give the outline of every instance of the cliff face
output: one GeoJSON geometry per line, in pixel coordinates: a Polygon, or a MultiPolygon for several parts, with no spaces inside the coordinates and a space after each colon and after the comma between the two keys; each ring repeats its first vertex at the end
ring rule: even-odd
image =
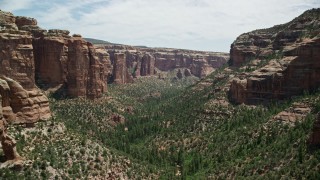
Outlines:
{"type": "Polygon", "coordinates": [[[9,13],[0,11],[0,140],[5,157],[8,162],[16,164],[18,162],[22,160],[16,150],[16,143],[14,139],[7,134],[8,123],[21,123],[26,124],[33,123],[41,119],[48,119],[51,115],[51,114],[47,97],[39,90],[35,84],[35,67],[32,43],[32,35],[30,32],[22,30],[23,28],[28,26],[36,28],[36,22],[34,19],[22,17],[16,17],[9,13]]]}
{"type": "Polygon", "coordinates": [[[65,89],[66,95],[72,97],[88,97],[93,99],[101,96],[106,90],[106,83],[107,71],[105,70],[107,62],[103,55],[98,57],[92,44],[85,41],[78,34],[73,37],[68,36],[69,32],[60,30],[49,30],[48,34],[34,39],[33,44],[35,57],[36,71],[36,78],[41,87],[48,89],[52,88],[54,89],[61,88],[65,89]]]}
{"type": "Polygon", "coordinates": [[[0,46],[1,50],[1,61],[0,74],[13,79],[19,83],[28,90],[36,88],[36,84],[43,88],[54,92],[58,90],[64,94],[71,97],[83,97],[96,98],[101,96],[106,90],[107,73],[106,69],[108,65],[109,60],[104,57],[97,56],[95,49],[92,44],[82,39],[80,35],[69,36],[69,31],[63,30],[51,30],[47,31],[38,27],[36,19],[18,16],[14,17],[11,13],[1,12],[0,24],[1,26],[1,42],[0,46]]]}
{"type": "Polygon", "coordinates": [[[58,92],[71,97],[87,97],[92,99],[100,97],[107,89],[107,83],[108,69],[111,63],[107,55],[100,52],[97,54],[95,49],[92,44],[83,40],[80,35],[68,36],[69,32],[64,30],[52,30],[46,31],[37,26],[36,19],[19,16],[17,17],[10,13],[0,11],[0,115],[0,139],[5,156],[9,163],[20,163],[21,158],[16,151],[16,141],[7,134],[7,129],[8,123],[28,124],[32,124],[40,120],[47,120],[51,115],[48,99],[37,86],[52,92],[58,92]]]}
{"type": "Polygon", "coordinates": [[[268,29],[258,30],[240,35],[231,46],[230,54],[231,58],[231,63],[233,67],[240,67],[248,71],[239,76],[232,81],[230,89],[230,96],[235,102],[253,104],[267,102],[273,99],[283,99],[300,94],[304,91],[312,91],[320,87],[320,9],[314,9],[306,12],[289,23],[272,27],[268,29]]]}
{"type": "MultiPolygon", "coordinates": [[[[135,47],[124,45],[97,45],[96,47],[99,49],[103,48],[111,54],[117,53],[121,53],[125,55],[125,60],[127,71],[122,71],[125,73],[129,72],[133,77],[146,76],[150,76],[154,75],[158,71],[163,71],[167,72],[179,68],[184,68],[188,70],[191,74],[200,78],[207,76],[209,74],[226,63],[229,57],[227,53],[219,53],[199,51],[186,50],[163,48],[145,48],[135,47]]],[[[115,61],[115,56],[110,55],[110,60],[113,65],[115,61]]],[[[127,81],[132,81],[131,77],[127,81]]]]}
{"type": "Polygon", "coordinates": [[[133,78],[131,74],[129,74],[126,61],[126,54],[122,53],[110,52],[111,61],[113,64],[113,71],[112,78],[114,83],[118,84],[122,84],[129,83],[133,81],[133,78]]]}
{"type": "Polygon", "coordinates": [[[147,53],[142,57],[141,62],[140,75],[143,76],[154,75],[155,71],[155,59],[151,54],[147,53]]]}
{"type": "Polygon", "coordinates": [[[0,93],[2,97],[3,116],[7,121],[14,123],[32,123],[37,121],[40,119],[46,119],[50,117],[50,111],[47,97],[41,93],[39,89],[36,87],[34,78],[35,72],[35,67],[32,43],[32,35],[30,32],[19,30],[19,27],[28,25],[29,24],[34,24],[35,22],[26,18],[19,17],[16,19],[11,13],[7,13],[0,11],[0,50],[1,48],[0,57],[0,93]]]}

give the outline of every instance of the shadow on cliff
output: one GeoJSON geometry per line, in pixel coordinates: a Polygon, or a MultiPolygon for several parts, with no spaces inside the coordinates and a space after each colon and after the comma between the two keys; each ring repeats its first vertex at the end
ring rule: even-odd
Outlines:
{"type": "Polygon", "coordinates": [[[54,92],[50,92],[49,95],[50,98],[53,98],[57,100],[67,99],[68,97],[66,93],[66,85],[63,85],[55,91],[54,92]]]}
{"type": "Polygon", "coordinates": [[[41,85],[43,84],[38,84],[37,82],[37,86],[43,91],[44,91],[47,96],[54,99],[59,100],[67,99],[68,97],[67,92],[67,88],[66,84],[65,84],[58,85],[54,87],[46,86],[41,85]]]}

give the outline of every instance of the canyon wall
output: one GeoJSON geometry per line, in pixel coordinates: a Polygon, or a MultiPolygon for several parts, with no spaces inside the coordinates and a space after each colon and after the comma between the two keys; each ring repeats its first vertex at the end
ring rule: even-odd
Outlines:
{"type": "Polygon", "coordinates": [[[1,105],[2,103],[3,117],[10,123],[33,123],[41,119],[46,119],[50,117],[50,111],[47,97],[37,88],[34,77],[35,75],[35,67],[32,43],[33,36],[30,32],[18,29],[22,26],[33,25],[37,22],[33,19],[14,16],[10,13],[0,11],[0,65],[0,94],[2,97],[1,105]]]}
{"type": "Polygon", "coordinates": [[[125,45],[105,45],[99,44],[101,45],[95,45],[96,49],[103,49],[110,54],[110,60],[113,67],[115,63],[119,64],[119,62],[124,63],[125,69],[110,67],[113,68],[113,75],[119,77],[119,72],[124,77],[130,77],[126,78],[122,81],[117,80],[116,83],[123,83],[132,82],[132,78],[135,78],[141,76],[150,76],[155,75],[159,72],[167,72],[176,69],[182,68],[191,73],[190,75],[193,75],[197,77],[202,78],[206,76],[215,70],[215,69],[220,67],[227,63],[229,57],[228,53],[220,53],[199,51],[185,50],[165,48],[154,48],[136,47],[125,45]],[[123,54],[123,59],[119,60],[112,54],[123,54]]]}
{"type": "Polygon", "coordinates": [[[1,24],[1,57],[1,61],[0,74],[7,77],[11,78],[19,83],[24,88],[28,90],[37,88],[37,85],[45,90],[49,90],[53,92],[60,91],[67,96],[74,97],[81,97],[96,98],[101,96],[106,90],[107,67],[110,62],[105,56],[98,56],[92,44],[82,39],[80,35],[69,36],[69,31],[53,29],[48,31],[44,30],[37,26],[36,19],[19,16],[14,16],[13,14],[1,11],[0,26],[1,24]]]}
{"type": "Polygon", "coordinates": [[[49,93],[58,93],[63,97],[84,97],[92,99],[99,98],[107,89],[107,80],[111,63],[108,54],[103,54],[97,49],[90,43],[85,41],[80,35],[69,36],[69,31],[53,29],[48,31],[40,28],[35,19],[21,16],[15,16],[11,13],[0,11],[0,93],[2,97],[2,105],[3,117],[10,123],[33,123],[39,120],[49,118],[51,115],[49,107],[48,99],[42,92],[39,87],[49,93]]]}
{"type": "Polygon", "coordinates": [[[16,163],[22,160],[16,150],[16,141],[7,133],[8,123],[15,123],[32,124],[40,120],[44,120],[50,118],[51,114],[48,99],[38,88],[35,83],[35,66],[32,43],[33,37],[29,31],[22,30],[23,28],[28,26],[36,28],[36,19],[21,17],[16,17],[11,13],[0,11],[0,139],[6,162],[16,163]]]}
{"type": "Polygon", "coordinates": [[[16,151],[16,141],[7,134],[7,126],[12,123],[17,124],[32,124],[40,120],[45,120],[51,117],[48,98],[42,92],[42,90],[52,93],[58,93],[63,96],[74,97],[84,97],[92,99],[99,98],[107,89],[107,85],[108,69],[111,63],[108,55],[97,53],[95,48],[91,43],[87,42],[79,35],[69,36],[69,31],[56,29],[47,31],[38,27],[36,19],[19,16],[15,16],[11,13],[0,11],[0,101],[0,139],[6,160],[13,160],[15,162],[21,159],[19,155],[16,151]]]}
{"type": "Polygon", "coordinates": [[[239,75],[232,81],[230,89],[230,96],[232,100],[238,103],[243,103],[252,104],[268,102],[271,100],[279,100],[284,99],[307,92],[313,91],[320,87],[320,9],[313,9],[306,12],[289,23],[272,27],[272,28],[253,31],[239,36],[231,46],[230,55],[230,61],[233,68],[239,68],[245,71],[239,75]]]}
{"type": "Polygon", "coordinates": [[[112,60],[111,62],[113,63],[113,82],[117,84],[123,84],[132,82],[133,78],[129,73],[127,68],[126,59],[126,54],[122,53],[111,52],[110,55],[110,56],[112,60]]]}
{"type": "Polygon", "coordinates": [[[106,90],[107,74],[106,67],[109,61],[103,56],[98,56],[92,44],[83,40],[80,35],[69,36],[69,32],[60,30],[49,30],[48,33],[42,36],[34,38],[33,43],[35,57],[36,77],[37,82],[43,89],[62,89],[66,96],[73,97],[87,97],[92,99],[100,97],[106,90]]]}

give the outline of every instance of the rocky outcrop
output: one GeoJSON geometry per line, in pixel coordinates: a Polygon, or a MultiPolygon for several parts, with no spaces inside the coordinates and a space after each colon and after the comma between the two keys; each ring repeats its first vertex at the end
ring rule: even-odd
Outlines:
{"type": "Polygon", "coordinates": [[[35,60],[36,74],[37,84],[42,88],[46,89],[55,87],[63,84],[66,80],[67,73],[68,47],[65,43],[66,39],[62,37],[44,37],[42,38],[38,38],[34,39],[33,43],[35,60]]]}
{"type": "Polygon", "coordinates": [[[320,30],[320,9],[314,9],[307,12],[290,22],[286,24],[274,27],[269,29],[259,30],[248,33],[242,35],[232,44],[230,52],[231,58],[231,63],[233,67],[238,67],[242,65],[247,72],[240,74],[232,81],[230,89],[230,96],[232,100],[238,103],[254,104],[261,103],[267,103],[271,100],[276,100],[288,98],[292,96],[300,94],[305,91],[313,91],[320,87],[320,30]]]}
{"type": "Polygon", "coordinates": [[[275,26],[267,29],[263,29],[257,30],[247,33],[242,34],[235,40],[231,46],[230,55],[230,63],[233,66],[238,67],[254,59],[258,59],[271,58],[277,51],[281,50],[285,47],[290,46],[299,42],[300,42],[307,37],[311,39],[319,35],[320,31],[320,26],[319,19],[320,9],[313,9],[307,11],[298,17],[291,21],[285,24],[275,26]]]}
{"type": "Polygon", "coordinates": [[[202,78],[208,75],[216,69],[224,65],[227,61],[229,57],[227,53],[219,53],[199,51],[185,50],[172,49],[158,48],[148,49],[141,49],[145,51],[152,52],[155,58],[155,67],[162,71],[170,71],[179,68],[185,68],[190,70],[191,74],[197,77],[202,78]]]}
{"type": "Polygon", "coordinates": [[[182,79],[183,77],[181,70],[179,69],[176,76],[177,76],[178,79],[182,79]]]}
{"type": "Polygon", "coordinates": [[[13,123],[20,123],[27,124],[36,122],[39,120],[44,120],[50,118],[51,115],[49,105],[48,98],[43,94],[42,94],[40,90],[36,88],[27,90],[23,88],[20,84],[12,79],[5,77],[0,77],[0,93],[2,97],[3,116],[8,122],[13,123]]]}
{"type": "Polygon", "coordinates": [[[7,126],[12,123],[21,124],[32,124],[40,120],[44,120],[50,118],[51,114],[48,99],[37,86],[53,92],[58,91],[72,97],[87,97],[93,99],[99,97],[106,91],[107,75],[107,69],[111,64],[107,54],[100,52],[97,54],[92,44],[84,41],[80,35],[69,36],[69,31],[56,29],[47,31],[38,27],[36,19],[19,16],[16,17],[10,13],[0,11],[0,139],[4,154],[7,161],[1,164],[0,168],[10,166],[22,165],[22,159],[16,151],[16,143],[14,139],[7,134],[7,126]]]}
{"type": "Polygon", "coordinates": [[[271,119],[273,120],[271,121],[276,121],[293,126],[298,122],[300,122],[305,119],[305,118],[311,111],[310,105],[309,105],[305,103],[293,103],[292,106],[279,113],[271,119]]]}
{"type": "MultiPolygon", "coordinates": [[[[0,103],[0,140],[1,144],[5,157],[7,161],[15,162],[21,160],[21,158],[16,149],[16,141],[11,137],[7,134],[7,129],[8,125],[6,121],[3,116],[3,113],[2,104],[0,103]]],[[[0,96],[0,101],[1,103],[1,94],[0,96]]]]}
{"type": "Polygon", "coordinates": [[[21,160],[21,158],[16,149],[16,141],[6,133],[7,129],[7,125],[6,125],[5,121],[0,121],[0,139],[2,147],[6,160],[7,161],[16,161],[21,160]]]}

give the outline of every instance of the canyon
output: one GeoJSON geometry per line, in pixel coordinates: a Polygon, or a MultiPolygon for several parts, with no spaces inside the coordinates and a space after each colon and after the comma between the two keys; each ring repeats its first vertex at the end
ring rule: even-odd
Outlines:
{"type": "Polygon", "coordinates": [[[320,9],[311,9],[287,23],[242,34],[232,43],[230,53],[211,52],[180,49],[122,45],[85,38],[78,34],[70,35],[70,31],[56,29],[46,30],[39,27],[36,19],[14,15],[8,12],[0,11],[0,137],[4,158],[0,164],[0,175],[12,175],[2,167],[12,167],[22,170],[15,174],[22,176],[54,178],[139,179],[175,179],[215,178],[230,179],[237,177],[258,177],[276,179],[283,177],[298,177],[302,174],[313,180],[319,168],[320,106],[319,90],[320,86],[320,9]],[[187,81],[189,77],[199,81],[187,81]]]}
{"type": "Polygon", "coordinates": [[[82,38],[78,33],[71,36],[69,30],[61,30],[57,29],[45,30],[39,27],[36,19],[20,16],[14,16],[12,13],[1,11],[0,16],[0,23],[1,27],[0,36],[1,45],[0,64],[1,62],[0,73],[2,102],[4,118],[13,123],[33,123],[41,119],[49,119],[50,113],[48,99],[43,91],[47,94],[56,94],[61,97],[83,97],[91,99],[96,99],[102,96],[107,90],[107,82],[119,84],[132,83],[134,78],[142,76],[150,76],[157,75],[158,71],[169,71],[179,68],[184,68],[187,76],[192,75],[202,78],[226,63],[228,59],[228,53],[216,53],[184,50],[157,48],[136,48],[132,46],[122,45],[94,45],[82,38]]]}
{"type": "MultiPolygon", "coordinates": [[[[200,77],[204,77],[227,62],[228,57],[228,53],[219,53],[199,52],[186,50],[164,49],[140,49],[129,46],[108,46],[94,45],[82,38],[78,33],[71,36],[69,31],[56,29],[46,30],[39,27],[36,19],[22,16],[15,16],[9,12],[0,11],[0,73],[1,117],[3,124],[1,127],[3,134],[1,139],[3,139],[3,148],[6,149],[5,142],[9,141],[13,145],[15,144],[14,140],[9,137],[6,133],[7,123],[12,124],[25,124],[30,127],[37,121],[50,119],[51,115],[47,95],[52,95],[61,98],[72,97],[70,98],[80,97],[92,99],[100,98],[107,90],[107,82],[118,84],[132,83],[134,78],[142,76],[150,76],[157,75],[157,71],[170,71],[176,68],[187,68],[186,73],[188,76],[193,75],[200,77]]],[[[9,160],[19,156],[9,155],[5,152],[9,160]]],[[[10,146],[13,152],[14,146],[10,146]]]]}

